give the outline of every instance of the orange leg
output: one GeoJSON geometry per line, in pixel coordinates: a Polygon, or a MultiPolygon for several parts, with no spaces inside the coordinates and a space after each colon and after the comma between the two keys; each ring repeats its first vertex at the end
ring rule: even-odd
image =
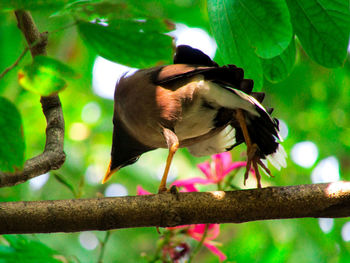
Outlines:
{"type": "Polygon", "coordinates": [[[257,145],[252,143],[249,135],[244,115],[243,111],[239,108],[236,113],[236,116],[242,130],[243,134],[247,147],[247,160],[246,171],[244,177],[244,184],[245,184],[248,177],[251,167],[252,165],[255,172],[257,181],[257,187],[261,189],[261,176],[258,167],[259,164],[270,176],[272,176],[270,170],[266,167],[257,154],[258,147],[257,145]]]}
{"type": "Polygon", "coordinates": [[[163,191],[167,191],[166,185],[167,179],[167,178],[172,160],[174,155],[177,150],[179,146],[179,142],[175,142],[170,146],[169,151],[169,153],[167,158],[166,165],[161,181],[158,191],[158,193],[165,192],[163,191]]]}
{"type": "Polygon", "coordinates": [[[167,178],[172,160],[175,153],[179,147],[179,142],[178,138],[174,132],[173,130],[166,128],[163,127],[163,131],[162,132],[167,145],[169,150],[166,165],[161,181],[158,191],[158,193],[164,192],[167,191],[166,184],[167,178]]]}
{"type": "MultiPolygon", "coordinates": [[[[162,177],[161,182],[158,189],[158,194],[167,191],[166,185],[168,173],[169,173],[171,163],[174,155],[178,148],[179,144],[178,142],[174,142],[169,149],[169,153],[167,159],[166,166],[162,177]]],[[[156,228],[158,234],[162,234],[161,233],[158,225],[156,228]]]]}

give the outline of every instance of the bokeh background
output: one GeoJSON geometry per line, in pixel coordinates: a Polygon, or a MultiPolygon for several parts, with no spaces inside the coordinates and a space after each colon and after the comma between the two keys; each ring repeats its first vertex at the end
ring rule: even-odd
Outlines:
{"type": "MultiPolygon", "coordinates": [[[[124,168],[105,185],[100,183],[109,162],[112,133],[113,95],[115,83],[122,74],[135,69],[109,61],[99,56],[83,42],[75,26],[69,26],[72,22],[65,16],[52,16],[54,10],[32,10],[33,16],[40,31],[50,31],[48,46],[48,55],[67,64],[79,74],[79,78],[67,80],[68,86],[60,93],[66,125],[65,148],[67,159],[61,169],[42,175],[23,184],[0,189],[0,201],[45,200],[114,196],[135,195],[137,184],[155,194],[166,159],[167,150],[156,150],[143,155],[135,165],[124,168]]],[[[288,167],[279,171],[272,169],[275,178],[262,177],[262,186],[282,186],[346,180],[350,178],[350,66],[349,59],[341,68],[327,69],[313,62],[297,42],[297,58],[293,71],[286,79],[278,83],[271,83],[264,79],[263,91],[267,93],[264,104],[275,109],[273,115],[281,120],[281,132],[284,139],[283,145],[288,155],[288,167]]],[[[350,262],[350,219],[306,219],[276,220],[238,224],[223,224],[217,241],[223,245],[219,248],[228,256],[228,262],[350,262]]],[[[29,158],[42,152],[45,142],[45,122],[38,95],[25,90],[18,83],[18,70],[32,61],[28,53],[17,67],[0,80],[0,94],[15,103],[22,116],[26,148],[25,157],[29,158]]],[[[176,29],[171,32],[176,44],[188,44],[200,49],[219,62],[216,43],[210,32],[205,1],[192,1],[178,0],[162,11],[175,23],[176,29]]],[[[111,230],[109,239],[105,246],[104,262],[147,262],[145,255],[154,255],[159,236],[155,228],[111,230]]],[[[106,232],[94,232],[23,235],[26,239],[40,241],[72,262],[97,262],[106,232]]],[[[0,72],[12,64],[24,49],[25,43],[12,11],[1,12],[0,27],[0,72]]],[[[176,154],[171,170],[169,182],[178,179],[204,176],[195,165],[209,158],[193,158],[184,148],[176,154]]],[[[216,256],[203,248],[194,262],[218,262],[216,256]]],[[[256,187],[252,178],[243,186],[243,171],[234,178],[234,184],[243,189],[256,187]]],[[[243,161],[245,147],[240,146],[232,151],[233,160],[243,161]]],[[[203,192],[209,188],[202,187],[203,192]]],[[[6,242],[1,238],[4,247],[6,242]]]]}

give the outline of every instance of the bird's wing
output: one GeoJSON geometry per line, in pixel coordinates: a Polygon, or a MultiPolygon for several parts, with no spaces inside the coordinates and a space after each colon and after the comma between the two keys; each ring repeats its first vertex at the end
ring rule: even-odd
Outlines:
{"type": "Polygon", "coordinates": [[[174,56],[174,65],[167,66],[162,69],[155,81],[158,84],[169,84],[177,80],[190,78],[201,73],[205,78],[205,80],[213,81],[222,84],[230,86],[243,91],[249,94],[251,93],[253,86],[253,81],[249,79],[244,79],[244,70],[233,65],[229,65],[221,67],[208,56],[198,49],[185,45],[180,45],[176,48],[176,52],[174,56]]]}
{"type": "Polygon", "coordinates": [[[231,65],[220,67],[210,67],[193,65],[183,64],[176,64],[172,65],[169,65],[162,68],[158,71],[154,81],[155,84],[164,86],[171,85],[179,81],[185,81],[190,79],[197,75],[202,75],[206,81],[211,81],[220,84],[224,86],[229,86],[242,91],[248,94],[250,94],[252,91],[254,83],[251,79],[244,79],[244,72],[241,68],[231,65]]]}

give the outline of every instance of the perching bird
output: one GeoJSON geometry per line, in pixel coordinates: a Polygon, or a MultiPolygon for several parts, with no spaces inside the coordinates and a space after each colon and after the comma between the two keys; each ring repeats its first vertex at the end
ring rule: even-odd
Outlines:
{"type": "Polygon", "coordinates": [[[228,151],[243,142],[247,144],[247,164],[245,176],[246,181],[251,166],[255,171],[258,187],[261,187],[258,164],[271,176],[270,172],[261,160],[267,158],[277,167],[285,166],[285,153],[279,144],[278,121],[271,116],[260,103],[263,99],[265,94],[252,92],[253,80],[245,79],[243,69],[231,65],[220,67],[205,54],[199,50],[185,45],[177,46],[174,58],[174,64],[138,70],[130,76],[123,76],[116,85],[113,124],[114,124],[111,161],[102,183],[107,181],[113,173],[125,166],[135,163],[142,153],[159,148],[168,148],[169,152],[164,173],[159,188],[159,192],[165,191],[167,176],[173,156],[178,148],[186,147],[193,156],[205,156],[228,151]]]}

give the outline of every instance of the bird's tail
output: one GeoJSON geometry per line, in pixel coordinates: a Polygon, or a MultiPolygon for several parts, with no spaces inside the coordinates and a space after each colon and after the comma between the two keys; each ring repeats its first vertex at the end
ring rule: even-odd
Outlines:
{"type": "MultiPolygon", "coordinates": [[[[280,143],[283,140],[279,134],[279,122],[276,118],[272,118],[267,111],[264,110],[260,105],[256,105],[256,109],[260,116],[252,115],[247,112],[247,127],[250,138],[253,144],[257,144],[259,152],[260,158],[269,160],[272,165],[279,169],[282,167],[286,167],[286,153],[283,147],[280,143]]],[[[236,138],[238,142],[244,140],[242,131],[239,127],[236,132],[236,138]]]]}

